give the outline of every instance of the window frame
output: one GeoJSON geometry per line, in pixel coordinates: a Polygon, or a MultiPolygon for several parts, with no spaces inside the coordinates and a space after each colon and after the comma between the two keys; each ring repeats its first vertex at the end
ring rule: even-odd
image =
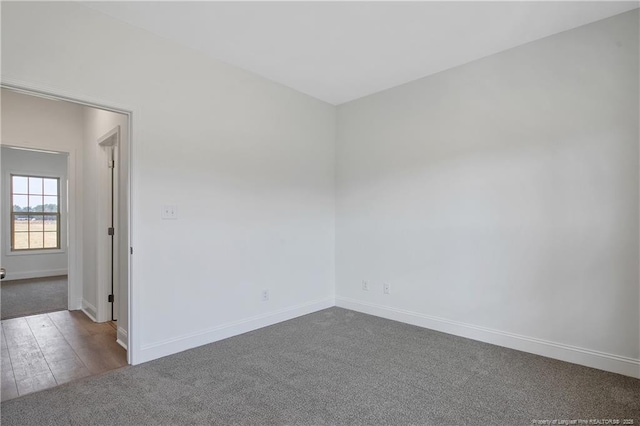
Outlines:
{"type": "MultiPolygon", "coordinates": [[[[23,173],[10,173],[10,190],[9,194],[10,200],[10,225],[11,241],[10,252],[15,254],[22,253],[50,251],[61,251],[61,178],[58,176],[45,176],[23,173]],[[26,212],[14,212],[14,195],[16,195],[14,191],[14,177],[22,177],[27,179],[31,178],[56,180],[57,188],[57,212],[34,212],[30,211],[26,212]],[[15,222],[16,215],[39,216],[42,218],[43,228],[42,232],[43,238],[43,247],[31,248],[32,247],[22,248],[15,248],[15,239],[16,235],[15,222]],[[56,247],[44,247],[45,243],[45,232],[51,232],[44,229],[45,216],[56,216],[56,247]]],[[[44,194],[44,187],[43,194],[31,194],[29,186],[27,186],[27,194],[16,194],[18,195],[24,195],[28,198],[33,195],[39,195],[43,197],[43,204],[45,196],[54,196],[49,194],[44,194]]],[[[22,232],[19,233],[26,233],[28,237],[28,245],[30,245],[30,237],[31,231],[22,232]]]]}

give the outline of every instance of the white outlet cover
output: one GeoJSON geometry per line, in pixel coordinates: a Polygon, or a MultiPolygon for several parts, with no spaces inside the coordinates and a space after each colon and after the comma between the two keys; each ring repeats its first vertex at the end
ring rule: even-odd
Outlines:
{"type": "Polygon", "coordinates": [[[177,219],[177,206],[173,205],[166,205],[161,207],[161,218],[165,220],[173,220],[177,219]]]}

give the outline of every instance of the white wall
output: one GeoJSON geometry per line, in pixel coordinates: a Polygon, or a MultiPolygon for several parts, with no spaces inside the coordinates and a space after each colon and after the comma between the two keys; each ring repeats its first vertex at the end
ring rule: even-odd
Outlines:
{"type": "Polygon", "coordinates": [[[132,308],[130,323],[135,363],[147,360],[331,305],[334,285],[334,159],[335,109],[329,105],[124,24],[75,3],[2,3],[2,81],[22,85],[132,110],[132,242],[135,252],[131,258],[132,280],[132,308]],[[178,205],[178,220],[160,220],[160,210],[163,205],[178,205]],[[270,302],[260,302],[261,289],[270,289],[270,302]]]}
{"type": "Polygon", "coordinates": [[[52,177],[60,179],[60,249],[29,251],[11,251],[11,215],[6,212],[0,215],[2,219],[2,253],[0,257],[2,266],[7,270],[6,280],[56,276],[67,274],[68,264],[67,229],[67,166],[68,154],[37,152],[11,148],[2,145],[1,149],[2,191],[2,206],[11,206],[11,174],[52,177]]]}
{"type": "MultiPolygon", "coordinates": [[[[82,198],[81,187],[75,183],[82,180],[82,169],[81,158],[83,135],[83,108],[73,104],[28,96],[2,89],[0,99],[2,108],[1,113],[2,126],[1,131],[1,144],[10,146],[48,150],[68,153],[69,157],[68,167],[69,191],[69,232],[68,237],[71,242],[81,237],[82,227],[81,207],[75,203],[82,198]]],[[[77,245],[69,244],[67,255],[71,259],[69,305],[69,309],[79,309],[82,296],[82,287],[80,279],[82,275],[82,251],[77,245]]],[[[33,261],[33,256],[23,257],[29,262],[33,261]]],[[[8,269],[8,277],[11,277],[12,265],[8,269]]],[[[2,251],[7,248],[3,244],[2,251]]]]}
{"type": "Polygon", "coordinates": [[[340,106],[338,110],[336,233],[337,304],[391,318],[640,377],[638,242],[638,10],[566,32],[340,106]],[[383,295],[382,283],[391,283],[391,295],[383,295]],[[363,292],[361,280],[368,280],[371,290],[363,292]]]}

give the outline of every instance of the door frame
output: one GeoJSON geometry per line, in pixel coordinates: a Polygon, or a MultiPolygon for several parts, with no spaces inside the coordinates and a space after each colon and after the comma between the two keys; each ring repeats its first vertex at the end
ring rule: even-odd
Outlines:
{"type": "Polygon", "coordinates": [[[119,157],[121,142],[120,134],[121,130],[119,124],[95,141],[100,147],[100,153],[97,166],[100,171],[98,181],[99,193],[108,192],[109,201],[105,201],[104,197],[98,197],[98,226],[97,231],[98,253],[97,269],[98,273],[97,314],[99,321],[107,321],[119,316],[114,308],[119,307],[120,255],[120,245],[121,237],[120,233],[119,210],[120,206],[119,199],[120,194],[119,185],[120,158],[119,157]],[[110,239],[106,231],[109,227],[113,227],[116,231],[110,239]],[[113,294],[115,302],[108,302],[107,294],[113,294]],[[109,149],[113,149],[113,158],[110,160],[109,149]],[[115,163],[110,168],[108,164],[112,159],[115,163]]]}
{"type": "MultiPolygon", "coordinates": [[[[6,89],[32,96],[59,101],[64,101],[121,114],[127,117],[128,148],[125,153],[120,149],[120,155],[127,155],[128,159],[127,174],[122,178],[126,179],[127,202],[126,219],[128,223],[127,244],[129,248],[127,267],[127,315],[128,319],[127,336],[127,363],[132,364],[139,364],[140,342],[136,332],[136,327],[138,323],[136,304],[137,304],[136,293],[137,288],[134,284],[133,273],[133,213],[134,187],[133,183],[134,156],[133,108],[116,104],[112,102],[93,98],[82,95],[31,83],[3,78],[0,82],[0,88],[6,89]]],[[[69,234],[69,279],[78,280],[73,283],[81,283],[82,267],[78,261],[78,250],[80,239],[76,228],[73,242],[69,234]]],[[[74,149],[69,149],[69,156],[68,179],[74,178],[74,189],[77,184],[76,169],[77,154],[74,149]]],[[[71,226],[75,227],[76,223],[71,223],[72,217],[69,211],[69,231],[71,231],[71,226]]],[[[71,200],[72,186],[70,182],[68,199],[71,200]]],[[[73,194],[74,203],[78,202],[73,194]]],[[[69,200],[69,210],[71,211],[71,204],[69,200]]]]}

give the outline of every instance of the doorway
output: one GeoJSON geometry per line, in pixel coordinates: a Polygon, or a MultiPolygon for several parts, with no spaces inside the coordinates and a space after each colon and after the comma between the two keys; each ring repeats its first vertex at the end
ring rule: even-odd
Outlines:
{"type": "MultiPolygon", "coordinates": [[[[60,195],[64,192],[66,197],[57,201],[61,211],[43,211],[50,204],[18,206],[20,211],[4,208],[0,214],[10,224],[8,233],[3,225],[3,235],[12,237],[12,243],[3,238],[0,248],[6,273],[6,280],[20,290],[27,290],[28,282],[16,280],[21,277],[16,267],[3,260],[24,247],[13,244],[25,240],[38,244],[38,231],[45,240],[42,247],[27,247],[41,250],[31,256],[22,256],[26,268],[36,275],[29,280],[53,281],[66,292],[61,304],[44,308],[40,311],[9,312],[1,328],[3,373],[2,378],[3,400],[125,365],[129,362],[128,310],[129,306],[129,181],[128,168],[129,114],[18,89],[2,86],[2,148],[26,152],[44,152],[64,156],[68,166],[68,176],[58,180],[60,195]],[[36,260],[54,254],[66,254],[67,258],[63,267],[47,269],[67,273],[54,278],[44,269],[36,267],[36,260]],[[25,356],[26,349],[31,349],[31,355],[25,356]]],[[[0,297],[4,305],[18,306],[5,290],[4,279],[0,297]]],[[[38,177],[51,180],[53,176],[31,172],[11,176],[38,177]]],[[[3,187],[10,184],[12,178],[2,175],[3,187]]],[[[2,206],[13,206],[3,195],[2,206]]],[[[40,193],[35,195],[50,198],[57,194],[40,193]]],[[[35,199],[31,194],[16,193],[35,199]]]]}
{"type": "Polygon", "coordinates": [[[2,186],[0,192],[2,203],[8,207],[0,216],[3,236],[1,263],[9,272],[1,287],[2,302],[1,307],[1,319],[6,319],[68,309],[68,243],[67,234],[68,224],[67,199],[68,153],[23,148],[3,145],[0,149],[0,165],[2,186]]]}

